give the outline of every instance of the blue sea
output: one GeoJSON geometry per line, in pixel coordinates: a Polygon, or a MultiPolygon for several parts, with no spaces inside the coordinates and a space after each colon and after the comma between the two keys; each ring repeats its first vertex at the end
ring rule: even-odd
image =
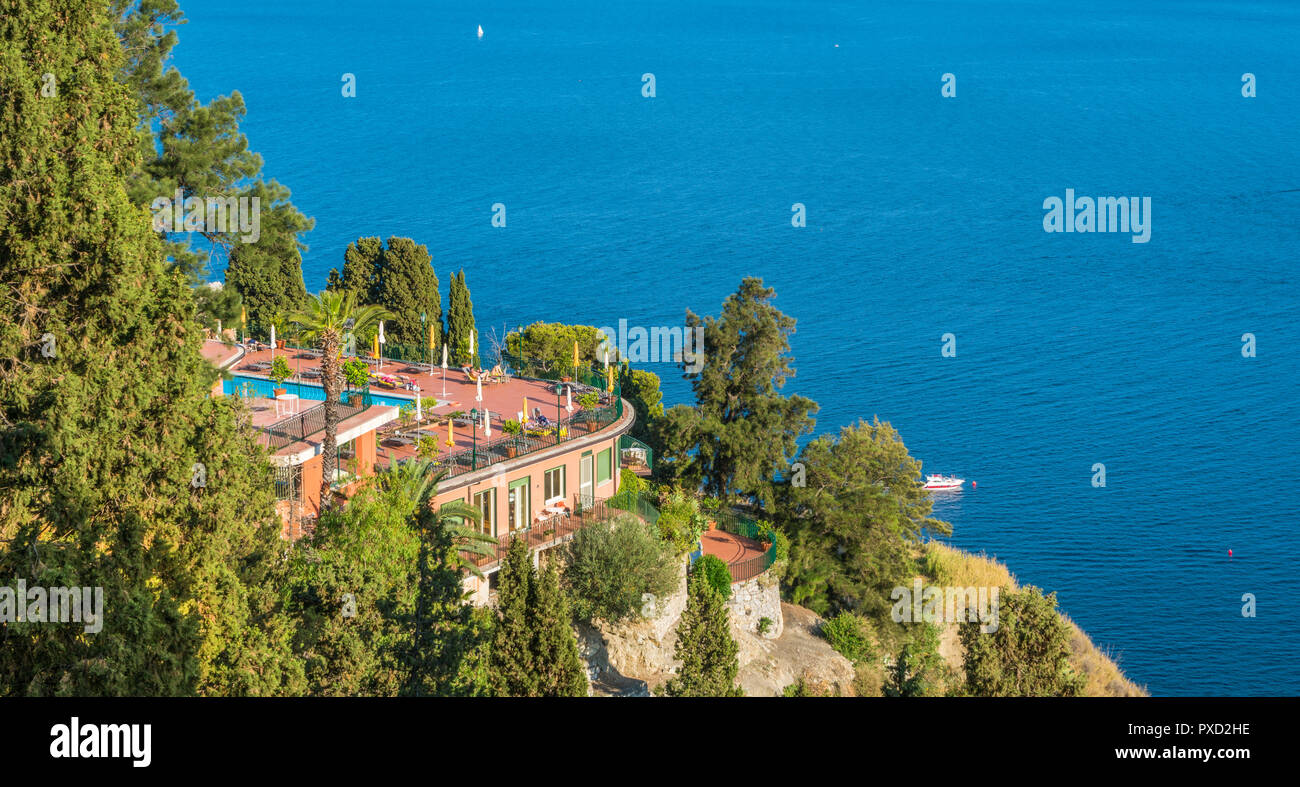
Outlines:
{"type": "MultiPolygon", "coordinates": [[[[713,314],[744,276],[761,276],[799,326],[791,342],[797,374],[784,389],[819,401],[818,432],[834,432],[860,418],[890,420],[928,472],[953,472],[977,483],[935,507],[954,527],[953,543],[1004,560],[1019,580],[1056,592],[1063,609],[1155,695],[1300,695],[1298,465],[1300,357],[1300,149],[1300,5],[1290,2],[826,2],[821,0],[396,2],[186,0],[176,63],[204,101],[238,89],[249,106],[243,128],[271,176],[291,188],[296,206],[317,220],[303,264],[309,289],[318,290],[357,236],[409,236],[430,247],[441,282],[464,267],[482,335],[538,320],[649,326],[681,325],[685,310],[713,314]],[[1045,233],[1043,200],[1069,189],[1079,195],[1151,197],[1151,236],[1045,233]],[[506,205],[507,227],[491,226],[493,203],[506,205]],[[807,227],[792,227],[792,204],[806,205],[807,227]],[[1242,97],[1242,74],[1255,74],[1257,97],[1242,97]],[[343,74],[356,75],[356,98],[341,96],[343,74]],[[955,75],[956,97],[941,97],[942,74],[955,75]],[[943,357],[941,336],[954,334],[957,357],[943,357]],[[1244,333],[1255,335],[1257,357],[1242,357],[1244,333]],[[1256,617],[1242,616],[1243,594],[1255,595],[1256,617]],[[1105,464],[1106,487],[1093,487],[1095,463],[1105,464]],[[641,95],[645,73],[654,74],[655,97],[641,95]]],[[[670,365],[648,366],[662,375],[669,404],[691,396],[670,365]]]]}

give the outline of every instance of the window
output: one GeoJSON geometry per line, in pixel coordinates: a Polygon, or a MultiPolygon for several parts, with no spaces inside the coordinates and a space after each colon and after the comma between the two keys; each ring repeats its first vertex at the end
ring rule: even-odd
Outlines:
{"type": "Polygon", "coordinates": [[[608,448],[598,453],[596,471],[598,485],[611,481],[612,477],[612,448],[608,448]]]}
{"type": "Polygon", "coordinates": [[[473,495],[474,506],[479,509],[482,514],[480,525],[481,532],[490,536],[496,536],[495,521],[496,489],[491,488],[473,495]]]}
{"type": "Polygon", "coordinates": [[[544,499],[547,506],[566,497],[566,467],[562,465],[546,471],[544,475],[544,499]]]}
{"type": "Polygon", "coordinates": [[[530,476],[510,483],[508,491],[508,527],[511,532],[522,530],[529,527],[531,523],[531,509],[529,503],[529,492],[530,476]]]}

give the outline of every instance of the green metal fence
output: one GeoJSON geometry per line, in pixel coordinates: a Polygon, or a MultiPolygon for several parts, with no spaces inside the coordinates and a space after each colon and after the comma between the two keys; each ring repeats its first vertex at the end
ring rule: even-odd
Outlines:
{"type": "Polygon", "coordinates": [[[733,579],[736,582],[744,581],[759,575],[771,568],[776,559],[776,551],[772,533],[752,518],[726,509],[705,514],[717,524],[719,530],[760,542],[767,540],[767,547],[762,554],[741,562],[728,565],[733,579]]]}
{"type": "Polygon", "coordinates": [[[620,437],[619,448],[623,466],[628,467],[644,466],[647,470],[653,468],[653,449],[642,441],[630,435],[626,434],[620,437]]]}
{"type": "Polygon", "coordinates": [[[576,412],[543,429],[532,429],[517,435],[506,435],[489,441],[477,442],[469,448],[440,455],[433,460],[435,467],[446,471],[449,478],[542,450],[597,432],[623,418],[623,404],[621,398],[613,398],[608,406],[576,412]]]}

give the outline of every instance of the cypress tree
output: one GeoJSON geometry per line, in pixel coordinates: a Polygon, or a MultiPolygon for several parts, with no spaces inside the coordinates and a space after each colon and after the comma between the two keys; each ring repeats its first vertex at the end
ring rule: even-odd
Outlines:
{"type": "Polygon", "coordinates": [[[529,601],[535,576],[528,547],[523,539],[513,539],[501,564],[498,591],[497,616],[489,662],[489,669],[492,692],[497,696],[538,696],[540,686],[533,658],[531,627],[529,617],[529,601]]]}
{"type": "Polygon", "coordinates": [[[355,303],[378,303],[377,283],[383,256],[383,243],[378,237],[363,237],[350,244],[345,251],[340,289],[353,294],[355,303]]]}
{"type": "Polygon", "coordinates": [[[542,696],[587,696],[588,690],[587,676],[579,658],[576,640],[572,627],[569,607],[555,566],[552,562],[534,581],[531,596],[533,635],[533,659],[538,675],[538,693],[542,696]]]}
{"type": "Polygon", "coordinates": [[[450,281],[447,317],[447,335],[451,347],[450,354],[456,365],[466,365],[477,368],[481,365],[480,360],[481,343],[477,334],[470,294],[465,282],[465,275],[463,269],[457,274],[453,274],[450,281]],[[469,338],[474,335],[474,353],[469,352],[469,338]]]}
{"type": "Polygon", "coordinates": [[[464,601],[456,545],[448,526],[449,512],[435,512],[426,504],[418,518],[422,539],[419,564],[419,580],[412,651],[408,666],[408,681],[403,693],[416,696],[449,696],[475,693],[478,687],[473,684],[467,663],[479,643],[479,634],[472,607],[464,601]]]}
{"type": "Polygon", "coordinates": [[[741,696],[744,692],[734,684],[738,669],[738,647],[731,635],[728,612],[722,598],[701,572],[694,572],[689,579],[687,604],[677,628],[678,640],[675,647],[675,657],[683,663],[677,676],[665,684],[663,692],[670,696],[695,697],[720,697],[741,696]]]}
{"type": "Polygon", "coordinates": [[[102,629],[92,635],[76,624],[9,624],[0,629],[0,695],[276,694],[301,689],[302,666],[290,651],[291,625],[275,598],[281,552],[271,473],[235,400],[207,395],[218,374],[202,357],[193,295],[182,272],[168,265],[146,209],[132,203],[124,186],[141,153],[135,128],[137,104],[129,88],[115,79],[124,58],[106,5],[60,0],[9,3],[0,20],[0,202],[7,210],[0,251],[0,461],[0,577],[26,578],[29,586],[103,587],[102,629]]]}
{"type": "Polygon", "coordinates": [[[432,266],[432,258],[425,246],[416,243],[410,238],[390,237],[382,258],[374,302],[384,307],[394,314],[393,320],[386,324],[386,334],[392,341],[421,349],[428,343],[428,331],[420,317],[425,314],[429,324],[435,326],[434,335],[435,349],[442,344],[441,327],[442,314],[438,280],[432,266]]]}

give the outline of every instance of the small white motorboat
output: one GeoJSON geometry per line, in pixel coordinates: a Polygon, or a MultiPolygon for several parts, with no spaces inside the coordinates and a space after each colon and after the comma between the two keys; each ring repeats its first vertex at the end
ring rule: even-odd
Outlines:
{"type": "Polygon", "coordinates": [[[923,488],[929,490],[937,490],[941,491],[950,490],[957,490],[961,489],[965,479],[958,478],[951,476],[936,474],[932,474],[926,476],[926,481],[923,488]]]}

